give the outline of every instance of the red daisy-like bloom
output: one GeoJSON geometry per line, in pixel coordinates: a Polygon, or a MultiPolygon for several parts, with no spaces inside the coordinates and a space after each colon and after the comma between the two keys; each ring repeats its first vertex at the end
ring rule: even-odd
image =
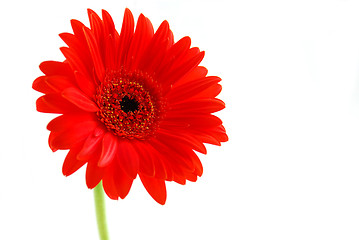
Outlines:
{"type": "Polygon", "coordinates": [[[40,64],[40,68],[44,75],[36,79],[33,84],[33,89],[45,94],[36,101],[37,110],[41,112],[62,114],[48,123],[47,129],[51,132],[49,136],[49,145],[52,150],[70,149],[63,164],[63,175],[69,176],[87,163],[86,170],[86,181],[88,188],[92,189],[102,180],[105,192],[112,199],[125,198],[131,187],[133,181],[138,175],[149,194],[160,204],[164,204],[166,199],[165,181],[174,181],[183,185],[187,180],[196,181],[203,171],[202,164],[194,151],[206,154],[206,149],[203,142],[217,145],[228,140],[225,130],[220,119],[212,114],[224,108],[225,104],[215,97],[221,92],[220,77],[207,76],[207,69],[198,65],[205,55],[197,48],[190,48],[190,37],[184,37],[175,43],[167,21],[163,22],[155,33],[151,23],[143,14],[139,16],[136,29],[131,11],[126,8],[120,34],[116,31],[112,18],[106,11],[102,10],[102,20],[93,10],[88,10],[90,29],[75,19],[71,23],[74,34],[64,33],[59,35],[68,46],[60,49],[67,60],[62,62],[46,61],[40,64]]]}

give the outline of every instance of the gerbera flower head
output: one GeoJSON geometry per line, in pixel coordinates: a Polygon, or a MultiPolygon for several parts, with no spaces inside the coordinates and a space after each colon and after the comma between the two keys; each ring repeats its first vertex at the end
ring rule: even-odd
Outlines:
{"type": "Polygon", "coordinates": [[[90,29],[76,19],[71,21],[73,33],[63,33],[59,35],[68,47],[60,48],[66,60],[62,62],[48,61],[40,63],[40,70],[45,74],[33,81],[33,89],[45,94],[36,101],[37,110],[41,112],[61,114],[50,122],[46,128],[50,131],[49,145],[52,150],[70,149],[63,164],[63,174],[67,177],[86,164],[86,183],[91,190],[102,180],[105,192],[112,199],[125,198],[129,191],[133,181],[138,175],[149,194],[160,204],[164,204],[166,199],[165,181],[174,181],[183,185],[187,180],[196,181],[203,171],[202,165],[195,151],[206,154],[204,143],[219,145],[228,139],[221,120],[212,114],[224,108],[224,103],[215,97],[221,92],[220,77],[208,76],[206,68],[198,66],[205,54],[195,47],[190,47],[191,41],[189,37],[185,37],[175,42],[167,21],[163,21],[155,33],[150,21],[143,15],[139,16],[136,28],[131,11],[126,8],[120,34],[115,28],[112,18],[106,11],[102,10],[102,20],[93,10],[88,10],[90,29]]]}

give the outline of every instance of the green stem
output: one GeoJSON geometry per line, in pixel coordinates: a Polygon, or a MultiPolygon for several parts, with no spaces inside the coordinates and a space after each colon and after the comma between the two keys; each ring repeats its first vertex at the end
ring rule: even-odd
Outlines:
{"type": "Polygon", "coordinates": [[[108,240],[109,238],[108,234],[106,217],[105,208],[105,201],[103,189],[101,181],[94,189],[94,197],[96,214],[98,229],[100,240],[108,240]]]}

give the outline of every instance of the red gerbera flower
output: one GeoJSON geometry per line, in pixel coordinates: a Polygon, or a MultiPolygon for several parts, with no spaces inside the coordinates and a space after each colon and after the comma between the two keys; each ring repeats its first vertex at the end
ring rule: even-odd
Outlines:
{"type": "Polygon", "coordinates": [[[71,20],[74,34],[66,33],[59,34],[68,47],[60,48],[66,59],[64,62],[46,61],[40,64],[40,68],[44,75],[36,79],[33,84],[34,89],[45,94],[36,101],[37,110],[41,112],[62,114],[48,123],[47,129],[51,132],[49,138],[49,145],[52,150],[69,149],[63,165],[63,174],[67,177],[87,163],[86,172],[86,183],[91,190],[102,180],[105,192],[111,199],[125,198],[129,191],[133,181],[138,175],[149,194],[160,204],[164,204],[166,199],[165,181],[174,181],[183,185],[187,180],[196,181],[203,171],[201,163],[195,152],[206,153],[205,143],[218,145],[228,139],[221,120],[211,114],[224,108],[224,103],[215,97],[221,92],[220,77],[208,77],[206,68],[198,66],[205,54],[197,48],[190,48],[190,37],[184,37],[174,44],[173,35],[167,21],[162,22],[155,34],[151,23],[144,15],[140,14],[135,31],[134,19],[130,10],[126,9],[120,34],[116,31],[112,18],[106,11],[102,10],[102,20],[93,10],[88,10],[91,28],[87,27],[77,20],[71,20]]]}

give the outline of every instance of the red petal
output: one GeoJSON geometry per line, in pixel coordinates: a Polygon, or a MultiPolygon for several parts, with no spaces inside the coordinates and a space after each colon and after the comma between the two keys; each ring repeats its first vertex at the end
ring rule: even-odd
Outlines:
{"type": "MultiPolygon", "coordinates": [[[[178,122],[177,126],[185,126],[185,128],[199,129],[208,128],[212,128],[221,125],[222,123],[221,119],[213,115],[209,114],[197,114],[189,112],[190,113],[180,112],[181,111],[175,112],[170,112],[166,113],[166,117],[163,121],[163,124],[160,126],[166,129],[171,130],[171,125],[165,123],[170,122],[174,122],[172,123],[178,122]]],[[[172,126],[176,126],[177,125],[172,124],[172,126]]]]}
{"type": "MultiPolygon", "coordinates": [[[[208,136],[215,139],[215,140],[212,141],[217,141],[217,145],[220,145],[220,142],[224,142],[228,141],[228,137],[224,128],[223,125],[219,125],[215,126],[199,126],[190,130],[190,132],[192,132],[201,136],[202,137],[203,135],[204,142],[207,142],[204,140],[208,140],[206,137],[208,136]]],[[[214,144],[216,143],[209,142],[209,143],[214,144]]]]}
{"type": "Polygon", "coordinates": [[[85,141],[83,147],[80,152],[79,151],[77,158],[83,160],[87,160],[91,158],[96,151],[98,149],[102,149],[102,145],[101,144],[103,137],[104,133],[105,133],[103,129],[99,127],[94,129],[93,133],[88,136],[88,137],[85,141]]]}
{"type": "Polygon", "coordinates": [[[97,125],[97,122],[92,121],[88,121],[86,122],[82,122],[75,125],[71,128],[65,131],[61,132],[51,132],[52,135],[53,133],[53,138],[51,138],[50,144],[50,148],[53,149],[69,149],[71,148],[76,144],[80,142],[85,140],[88,135],[92,132],[97,125]]]}
{"type": "Polygon", "coordinates": [[[117,61],[117,56],[115,55],[117,50],[116,50],[118,45],[117,44],[118,39],[114,39],[116,38],[112,35],[106,35],[104,41],[105,46],[104,55],[104,64],[106,69],[115,69],[118,64],[117,61]]]}
{"type": "Polygon", "coordinates": [[[127,140],[123,140],[119,142],[118,147],[119,164],[132,179],[136,178],[139,168],[139,158],[135,148],[133,147],[131,142],[127,140]]]}
{"type": "Polygon", "coordinates": [[[195,167],[195,172],[198,176],[202,176],[203,172],[203,167],[201,162],[197,155],[198,154],[196,154],[192,151],[191,158],[193,163],[195,167]]]}
{"type": "Polygon", "coordinates": [[[69,46],[67,47],[74,48],[77,50],[80,48],[81,50],[81,46],[77,37],[73,34],[65,32],[66,33],[61,33],[60,32],[59,37],[69,46]]]}
{"type": "Polygon", "coordinates": [[[142,56],[153,35],[154,30],[153,29],[151,22],[142,14],[141,14],[138,19],[138,20],[135,32],[132,39],[128,54],[127,55],[126,65],[126,69],[131,70],[135,69],[137,67],[138,63],[142,56]]]}
{"type": "Polygon", "coordinates": [[[92,76],[88,73],[90,73],[87,68],[83,61],[85,61],[85,59],[81,59],[76,53],[75,51],[71,49],[66,47],[64,47],[60,48],[61,51],[66,58],[70,65],[73,70],[73,71],[77,71],[85,75],[86,76],[92,76]]]}
{"type": "Polygon", "coordinates": [[[189,147],[201,153],[206,154],[207,152],[206,148],[205,147],[202,142],[200,142],[197,138],[190,135],[184,134],[179,134],[177,133],[175,134],[169,131],[163,130],[158,130],[158,135],[159,133],[158,139],[162,141],[162,142],[166,142],[171,141],[172,145],[173,145],[173,149],[176,149],[176,145],[181,144],[187,145],[189,147]]]}
{"type": "Polygon", "coordinates": [[[119,43],[118,52],[117,54],[119,59],[118,58],[118,63],[121,64],[117,67],[120,67],[124,65],[126,60],[126,55],[127,55],[134,31],[134,25],[135,25],[134,21],[133,16],[130,10],[126,8],[125,10],[124,17],[122,25],[121,32],[119,39],[119,43]]]}
{"type": "Polygon", "coordinates": [[[69,101],[81,109],[90,112],[95,112],[99,111],[99,109],[96,104],[91,100],[83,93],[78,89],[73,87],[71,87],[66,89],[62,92],[62,96],[69,101]]]}
{"type": "Polygon", "coordinates": [[[120,167],[115,164],[114,173],[114,182],[116,186],[117,192],[118,193],[120,198],[123,199],[126,197],[129,192],[132,185],[133,179],[134,178],[129,177],[120,167]]]}
{"type": "Polygon", "coordinates": [[[71,24],[74,34],[79,41],[84,45],[86,44],[86,40],[83,32],[83,28],[86,26],[81,22],[77,20],[73,19],[71,20],[71,24]]]}
{"type": "Polygon", "coordinates": [[[184,185],[185,185],[186,181],[186,177],[183,175],[184,176],[180,175],[174,175],[174,177],[173,181],[174,181],[179,184],[184,185]]]}
{"type": "Polygon", "coordinates": [[[42,72],[46,75],[48,76],[51,75],[59,75],[70,76],[72,75],[72,71],[69,65],[70,64],[64,63],[66,62],[49,61],[45,61],[41,63],[39,67],[42,72]]]}
{"type": "MultiPolygon", "coordinates": [[[[189,169],[188,167],[187,160],[185,159],[180,155],[173,149],[172,149],[165,144],[161,142],[156,139],[154,139],[150,142],[154,149],[160,149],[159,151],[159,155],[158,162],[162,165],[165,172],[165,176],[167,181],[171,181],[174,180],[174,176],[175,174],[179,175],[183,174],[182,168],[183,169],[189,169]]],[[[156,165],[155,176],[157,178],[157,165],[156,165]]],[[[159,178],[164,179],[162,176],[159,178]]]]}
{"type": "Polygon", "coordinates": [[[90,161],[88,162],[86,170],[86,183],[89,189],[90,188],[91,189],[97,186],[98,183],[100,182],[104,175],[105,171],[106,168],[102,168],[98,167],[98,159],[100,155],[101,151],[101,147],[100,149],[99,147],[93,155],[90,161]]]}
{"type": "Polygon", "coordinates": [[[33,89],[39,92],[47,94],[48,93],[55,93],[56,91],[47,84],[46,80],[46,76],[41,76],[37,78],[36,78],[33,83],[32,86],[33,89]]]}
{"type": "Polygon", "coordinates": [[[158,179],[151,177],[147,177],[146,175],[140,174],[140,178],[144,186],[147,191],[155,201],[162,205],[164,205],[166,201],[166,190],[165,181],[160,179],[158,179]]]}
{"type": "Polygon", "coordinates": [[[54,75],[50,76],[46,76],[45,80],[48,86],[50,86],[54,91],[59,92],[60,92],[66,88],[75,86],[74,85],[74,84],[68,77],[59,75],[54,75]]]}
{"type": "Polygon", "coordinates": [[[94,34],[95,39],[100,47],[104,46],[103,45],[103,27],[103,23],[101,19],[93,10],[89,9],[88,10],[88,15],[90,23],[91,29],[94,34]]]}
{"type": "Polygon", "coordinates": [[[133,146],[136,150],[137,153],[139,157],[139,172],[140,172],[149,176],[155,176],[154,159],[155,157],[153,153],[153,149],[148,144],[144,143],[141,141],[137,141],[133,146]]]}
{"type": "Polygon", "coordinates": [[[155,171],[155,177],[159,179],[164,179],[168,181],[172,181],[173,179],[173,172],[172,170],[165,161],[165,156],[160,155],[162,154],[157,154],[160,156],[154,161],[155,171]]]}
{"type": "Polygon", "coordinates": [[[158,76],[164,75],[173,65],[177,60],[187,52],[191,44],[191,39],[188,37],[184,37],[174,44],[168,51],[162,65],[158,67],[157,72],[158,76]]]}
{"type": "Polygon", "coordinates": [[[200,92],[199,92],[195,95],[193,95],[193,98],[204,99],[210,98],[214,98],[219,95],[219,94],[222,90],[222,86],[219,84],[215,84],[200,92]]]}
{"type": "Polygon", "coordinates": [[[196,129],[192,129],[188,132],[190,132],[194,135],[195,135],[205,143],[207,143],[220,146],[221,144],[221,142],[209,132],[212,130],[209,130],[201,132],[199,130],[201,129],[194,130],[196,129]]]}
{"type": "Polygon", "coordinates": [[[91,55],[93,62],[94,67],[98,78],[100,81],[103,81],[105,73],[105,70],[101,55],[99,47],[98,42],[97,43],[93,34],[90,29],[86,28],[84,28],[84,32],[91,55]]]}
{"type": "Polygon", "coordinates": [[[154,165],[154,176],[159,179],[165,179],[171,181],[173,176],[172,170],[170,169],[166,169],[166,167],[162,160],[165,157],[163,156],[162,156],[158,150],[160,150],[160,147],[156,144],[157,142],[152,139],[147,142],[148,143],[146,148],[147,148],[149,153],[151,154],[153,163],[154,165]]]}
{"type": "Polygon", "coordinates": [[[87,121],[95,120],[93,114],[91,114],[83,112],[83,113],[64,114],[55,118],[48,123],[47,128],[50,131],[61,132],[73,128],[73,126],[79,123],[87,121]]]}
{"type": "Polygon", "coordinates": [[[104,167],[109,165],[111,163],[115,156],[118,150],[118,141],[117,137],[112,134],[111,132],[107,132],[104,136],[102,142],[102,152],[98,162],[98,166],[100,167],[104,167]]]}
{"type": "Polygon", "coordinates": [[[196,99],[171,105],[171,111],[179,111],[189,113],[211,113],[219,111],[225,108],[225,104],[222,100],[213,98],[214,99],[196,99]]]}
{"type": "Polygon", "coordinates": [[[228,137],[226,133],[225,128],[224,129],[223,125],[220,125],[213,129],[213,131],[216,135],[216,140],[217,138],[220,142],[224,142],[228,141],[228,137]]]}
{"type": "Polygon", "coordinates": [[[59,114],[65,113],[69,113],[78,112],[80,109],[73,105],[73,104],[69,102],[58,94],[47,94],[37,99],[36,103],[36,107],[37,111],[41,112],[50,113],[61,113],[59,114]]]}
{"type": "Polygon", "coordinates": [[[205,67],[201,66],[197,66],[188,73],[183,77],[175,84],[173,85],[175,86],[184,84],[188,82],[192,82],[194,79],[198,79],[206,77],[208,71],[205,67]]]}
{"type": "Polygon", "coordinates": [[[111,199],[117,200],[118,198],[119,197],[123,199],[127,196],[132,185],[133,179],[128,177],[126,173],[118,166],[115,164],[107,168],[103,178],[103,186],[106,193],[111,199]]]}
{"type": "Polygon", "coordinates": [[[166,136],[164,138],[162,134],[158,136],[158,140],[157,145],[161,150],[161,152],[165,157],[162,159],[164,163],[168,162],[175,173],[179,175],[184,171],[193,172],[194,170],[194,166],[191,160],[191,156],[190,151],[192,151],[191,147],[190,146],[186,146],[183,142],[177,141],[173,138],[166,136]]]}
{"type": "Polygon", "coordinates": [[[145,52],[139,64],[138,68],[150,74],[156,71],[156,70],[160,65],[169,47],[173,44],[170,40],[170,37],[169,37],[172,33],[170,29],[169,30],[169,25],[167,21],[164,21],[160,26],[154,35],[145,52]]]}
{"type": "Polygon", "coordinates": [[[102,180],[103,186],[103,188],[108,197],[114,200],[118,200],[118,196],[119,196],[114,180],[113,168],[108,168],[102,180]]]}
{"type": "Polygon", "coordinates": [[[106,10],[102,10],[102,16],[104,25],[104,29],[105,31],[104,35],[112,35],[114,36],[117,31],[116,32],[115,26],[113,20],[111,16],[106,10]]]}
{"type": "Polygon", "coordinates": [[[79,145],[73,148],[71,148],[66,157],[63,164],[62,171],[65,176],[68,176],[74,173],[86,163],[86,161],[81,161],[76,158],[77,154],[81,148],[82,146],[82,144],[79,145]]]}
{"type": "Polygon", "coordinates": [[[204,52],[198,52],[200,53],[196,54],[190,58],[186,59],[186,61],[181,64],[176,64],[173,69],[169,71],[165,74],[164,75],[159,77],[160,79],[161,77],[161,82],[164,84],[173,84],[193,69],[198,66],[198,65],[202,60],[204,57],[204,52]]]}
{"type": "Polygon", "coordinates": [[[194,173],[186,173],[186,174],[185,178],[190,181],[195,182],[197,181],[197,175],[194,173]]]}
{"type": "Polygon", "coordinates": [[[93,96],[95,92],[96,88],[94,84],[93,79],[87,77],[83,74],[77,71],[74,72],[76,81],[80,89],[88,96],[93,96]]]}
{"type": "Polygon", "coordinates": [[[200,92],[206,91],[206,89],[210,88],[215,85],[219,85],[217,84],[221,79],[218,77],[204,77],[206,78],[194,79],[190,82],[188,82],[172,88],[168,95],[169,101],[172,102],[178,102],[186,100],[195,97],[200,94],[205,98],[212,98],[209,96],[205,96],[200,92]]]}
{"type": "Polygon", "coordinates": [[[81,37],[68,33],[62,33],[58,35],[60,36],[60,38],[65,42],[72,51],[74,51],[84,63],[86,65],[87,65],[91,64],[90,59],[90,53],[86,46],[86,42],[82,40],[85,40],[84,36],[81,36],[81,37]]]}

